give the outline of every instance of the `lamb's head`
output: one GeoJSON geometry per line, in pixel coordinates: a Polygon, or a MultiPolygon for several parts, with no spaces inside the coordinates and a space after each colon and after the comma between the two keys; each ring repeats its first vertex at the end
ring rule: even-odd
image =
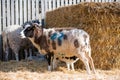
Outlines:
{"type": "Polygon", "coordinates": [[[39,24],[31,22],[27,22],[22,25],[23,27],[23,29],[20,34],[21,36],[21,38],[29,38],[38,37],[38,33],[40,37],[42,35],[42,31],[43,31],[41,26],[39,26],[39,24]]]}

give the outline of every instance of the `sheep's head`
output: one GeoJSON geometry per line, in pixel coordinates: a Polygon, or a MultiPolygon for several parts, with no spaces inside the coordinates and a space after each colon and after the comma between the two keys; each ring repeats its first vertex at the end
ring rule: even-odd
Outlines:
{"type": "Polygon", "coordinates": [[[32,38],[38,36],[39,33],[39,36],[42,35],[42,27],[40,27],[38,23],[28,22],[27,22],[22,25],[23,27],[23,29],[20,34],[21,36],[21,38],[32,38]]]}

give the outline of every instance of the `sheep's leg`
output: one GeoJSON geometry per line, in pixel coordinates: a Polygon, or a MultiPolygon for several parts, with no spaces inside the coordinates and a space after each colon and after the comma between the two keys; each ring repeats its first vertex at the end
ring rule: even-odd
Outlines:
{"type": "Polygon", "coordinates": [[[30,53],[29,58],[31,61],[32,59],[32,49],[29,49],[29,55],[30,53]]]}
{"type": "Polygon", "coordinates": [[[75,71],[74,67],[74,63],[71,63],[72,72],[73,71],[75,71]]]}
{"type": "Polygon", "coordinates": [[[8,47],[5,52],[6,53],[5,56],[5,60],[8,61],[9,49],[8,47]]]}
{"type": "Polygon", "coordinates": [[[27,60],[28,53],[26,49],[24,49],[25,55],[25,59],[27,60]]]}
{"type": "Polygon", "coordinates": [[[19,61],[19,58],[18,53],[15,53],[16,62],[17,61],[19,61]]]}
{"type": "Polygon", "coordinates": [[[95,75],[96,73],[96,71],[94,65],[93,60],[90,56],[89,58],[89,62],[92,69],[92,71],[95,75]]]}
{"type": "Polygon", "coordinates": [[[57,62],[55,55],[52,62],[53,64],[53,71],[56,67],[57,68],[56,60],[57,62]]]}
{"type": "Polygon", "coordinates": [[[96,73],[93,61],[92,57],[86,53],[86,57],[87,57],[89,62],[92,69],[92,71],[95,75],[96,73]]]}
{"type": "Polygon", "coordinates": [[[68,71],[70,71],[70,63],[66,63],[68,71]]]}
{"type": "Polygon", "coordinates": [[[90,65],[92,69],[92,71],[95,75],[96,73],[96,71],[94,65],[93,60],[91,56],[91,49],[89,48],[88,54],[86,53],[87,58],[88,57],[90,65]]]}
{"type": "Polygon", "coordinates": [[[83,62],[86,67],[87,73],[90,74],[91,74],[89,65],[87,57],[86,59],[83,59],[83,62]]]}
{"type": "Polygon", "coordinates": [[[46,57],[48,64],[48,71],[51,71],[51,55],[49,55],[49,52],[46,56],[46,57]]]}
{"type": "Polygon", "coordinates": [[[89,59],[85,56],[85,52],[80,52],[80,54],[78,56],[82,61],[84,64],[86,68],[88,74],[91,74],[89,64],[89,59]]]}

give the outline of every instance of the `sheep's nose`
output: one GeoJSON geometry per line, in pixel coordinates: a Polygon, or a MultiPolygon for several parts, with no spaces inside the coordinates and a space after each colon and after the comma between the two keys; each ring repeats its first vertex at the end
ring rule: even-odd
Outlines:
{"type": "Polygon", "coordinates": [[[25,38],[24,32],[22,31],[19,33],[21,38],[25,38]]]}

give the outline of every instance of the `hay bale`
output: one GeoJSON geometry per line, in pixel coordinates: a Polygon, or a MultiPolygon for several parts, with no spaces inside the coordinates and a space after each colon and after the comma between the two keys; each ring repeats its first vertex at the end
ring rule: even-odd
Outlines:
{"type": "MultiPolygon", "coordinates": [[[[92,55],[95,65],[96,68],[107,69],[116,68],[120,68],[120,3],[116,3],[118,2],[114,3],[80,3],[82,4],[66,7],[60,8],[58,9],[47,13],[46,18],[46,27],[75,27],[83,29],[90,34],[91,39],[92,55]]],[[[80,60],[77,64],[76,62],[76,67],[82,67],[81,62],[80,64],[80,60]]]]}

